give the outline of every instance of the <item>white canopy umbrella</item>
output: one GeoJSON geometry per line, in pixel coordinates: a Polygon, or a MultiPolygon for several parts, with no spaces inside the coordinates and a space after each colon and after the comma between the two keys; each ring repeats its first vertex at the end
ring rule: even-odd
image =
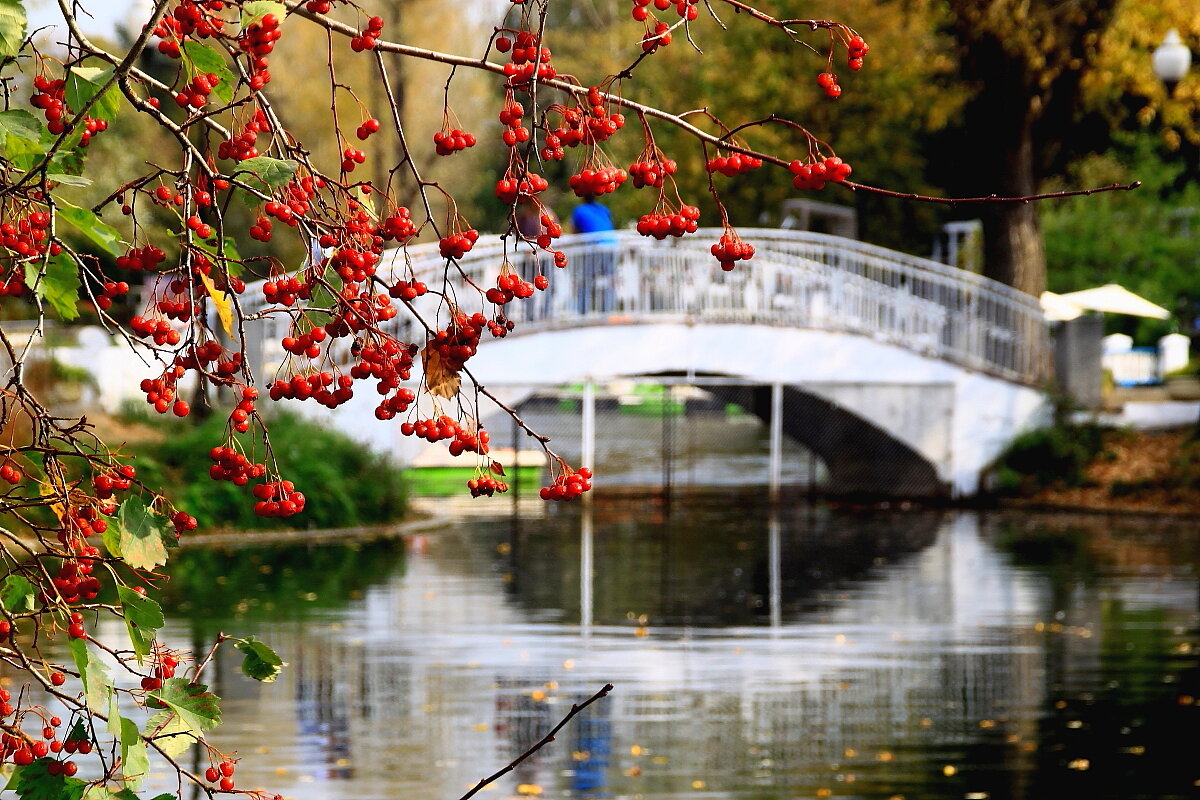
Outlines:
{"type": "Polygon", "coordinates": [[[1131,292],[1118,284],[1108,284],[1100,287],[1058,295],[1059,299],[1086,310],[1162,319],[1167,319],[1171,315],[1168,310],[1149,301],[1131,292]]]}
{"type": "Polygon", "coordinates": [[[1074,319],[1082,314],[1083,310],[1080,306],[1063,299],[1061,295],[1046,290],[1040,297],[1041,304],[1046,320],[1050,322],[1060,322],[1074,319]]]}

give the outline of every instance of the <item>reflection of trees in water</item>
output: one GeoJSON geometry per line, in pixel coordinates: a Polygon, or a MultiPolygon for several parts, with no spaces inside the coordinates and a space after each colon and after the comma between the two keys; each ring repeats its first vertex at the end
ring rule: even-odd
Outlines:
{"type": "MultiPolygon", "coordinates": [[[[768,612],[770,564],[768,537],[768,505],[761,494],[720,493],[677,496],[668,506],[658,496],[630,496],[609,500],[597,498],[594,513],[594,622],[617,625],[645,614],[650,624],[683,624],[707,626],[761,624],[768,612]]],[[[944,515],[936,512],[866,514],[834,513],[800,505],[781,517],[781,595],[784,611],[795,613],[811,608],[823,590],[860,577],[872,569],[928,547],[934,540],[944,515]]],[[[508,539],[510,558],[504,567],[514,576],[507,588],[526,609],[569,609],[572,620],[579,603],[580,519],[577,508],[541,519],[519,519],[487,526],[489,536],[508,539]]]]}
{"type": "Polygon", "coordinates": [[[171,580],[164,584],[163,604],[170,616],[184,616],[206,631],[218,630],[218,620],[268,619],[302,619],[312,609],[340,607],[367,587],[396,574],[403,574],[404,550],[401,540],[381,539],[314,546],[298,545],[225,549],[185,548],[172,556],[171,580]]]}

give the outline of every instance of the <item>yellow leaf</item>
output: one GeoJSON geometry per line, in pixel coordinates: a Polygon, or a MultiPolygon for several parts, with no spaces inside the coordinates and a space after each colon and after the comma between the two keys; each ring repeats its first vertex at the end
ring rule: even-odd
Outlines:
{"type": "Polygon", "coordinates": [[[218,291],[210,277],[199,272],[200,279],[205,286],[216,310],[225,332],[228,336],[233,337],[233,318],[231,301],[228,294],[218,291]]]}

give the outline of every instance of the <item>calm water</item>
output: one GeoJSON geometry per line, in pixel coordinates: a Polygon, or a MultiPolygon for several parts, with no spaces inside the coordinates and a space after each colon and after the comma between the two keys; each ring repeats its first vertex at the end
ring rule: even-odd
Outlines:
{"type": "Polygon", "coordinates": [[[946,512],[855,514],[798,507],[771,519],[760,496],[726,493],[679,497],[669,507],[652,497],[600,498],[589,518],[576,506],[529,518],[476,517],[409,541],[375,541],[353,546],[182,553],[172,593],[175,612],[167,638],[176,647],[203,648],[217,630],[258,636],[274,645],[291,665],[274,685],[258,685],[236,675],[236,658],[220,662],[210,679],[226,710],[214,744],[240,754],[239,787],[261,786],[294,798],[455,799],[539,738],[577,702],[611,681],[615,690],[562,730],[558,739],[480,797],[763,798],[1178,798],[1199,796],[1200,600],[1196,525],[946,512]],[[582,559],[595,567],[590,585],[580,581],[582,559]]]}

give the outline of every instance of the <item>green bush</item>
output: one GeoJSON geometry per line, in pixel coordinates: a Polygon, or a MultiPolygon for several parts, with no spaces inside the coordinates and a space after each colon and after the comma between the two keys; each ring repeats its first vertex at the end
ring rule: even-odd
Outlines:
{"type": "Polygon", "coordinates": [[[1092,423],[1078,424],[1062,424],[1026,432],[1016,437],[999,459],[995,470],[996,480],[999,489],[1010,493],[1047,487],[1057,484],[1080,486],[1086,482],[1085,471],[1088,465],[1105,452],[1105,437],[1111,429],[1092,423]]]}
{"type": "MultiPolygon", "coordinates": [[[[162,441],[133,446],[139,477],[150,485],[160,486],[180,507],[197,517],[203,527],[250,529],[290,527],[328,528],[377,524],[395,520],[405,513],[406,499],[399,468],[343,434],[287,413],[271,417],[269,429],[274,453],[282,477],[292,481],[306,497],[305,512],[288,520],[260,518],[253,513],[253,499],[248,487],[236,487],[226,481],[213,481],[209,476],[211,448],[225,442],[227,421],[216,416],[182,430],[172,424],[170,434],[162,441]]],[[[246,453],[258,453],[257,460],[262,460],[262,443],[249,435],[237,436],[246,453]]]]}

